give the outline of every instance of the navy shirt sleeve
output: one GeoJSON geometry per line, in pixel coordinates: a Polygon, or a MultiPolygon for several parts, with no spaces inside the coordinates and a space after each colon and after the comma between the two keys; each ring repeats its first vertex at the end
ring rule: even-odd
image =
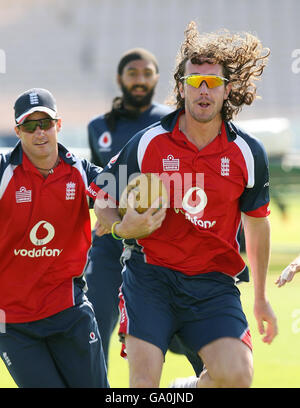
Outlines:
{"type": "Polygon", "coordinates": [[[253,187],[245,188],[244,192],[240,198],[240,207],[241,211],[245,213],[256,210],[267,205],[270,201],[269,190],[269,171],[268,158],[265,150],[261,142],[254,138],[250,138],[246,141],[249,145],[253,155],[254,161],[254,183],[253,187]]]}
{"type": "Polygon", "coordinates": [[[88,141],[90,149],[91,155],[91,162],[97,165],[97,166],[104,167],[104,165],[102,162],[100,155],[98,154],[97,147],[97,135],[96,130],[94,126],[94,121],[91,121],[88,125],[88,141]]]}

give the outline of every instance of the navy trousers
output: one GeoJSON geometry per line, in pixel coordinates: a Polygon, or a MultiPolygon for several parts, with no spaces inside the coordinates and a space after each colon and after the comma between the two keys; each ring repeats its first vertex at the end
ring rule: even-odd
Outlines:
{"type": "Polygon", "coordinates": [[[18,387],[26,388],[108,388],[107,371],[103,352],[101,339],[94,313],[90,302],[86,301],[47,318],[27,323],[6,324],[5,331],[0,333],[0,355],[18,387]]]}

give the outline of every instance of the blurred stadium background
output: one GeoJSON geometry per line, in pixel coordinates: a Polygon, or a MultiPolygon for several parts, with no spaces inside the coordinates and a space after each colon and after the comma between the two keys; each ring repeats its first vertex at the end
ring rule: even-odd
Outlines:
{"type": "Polygon", "coordinates": [[[207,32],[225,28],[235,31],[248,31],[259,36],[265,46],[271,48],[271,56],[258,92],[261,97],[250,107],[245,107],[238,119],[273,117],[285,117],[291,120],[297,134],[297,146],[300,146],[299,108],[300,104],[300,2],[296,0],[254,0],[250,1],[230,0],[215,0],[211,2],[200,0],[188,0],[184,2],[176,0],[0,0],[0,48],[5,54],[6,73],[0,73],[0,133],[10,132],[13,125],[13,104],[18,94],[32,87],[45,87],[52,91],[57,99],[59,110],[64,120],[64,131],[73,143],[83,144],[86,140],[85,127],[91,118],[109,108],[112,98],[119,92],[115,82],[116,68],[121,54],[129,48],[140,46],[150,49],[157,56],[160,67],[160,79],[155,98],[162,103],[173,88],[172,75],[176,55],[183,38],[183,33],[189,21],[196,20],[200,31],[207,32]]]}
{"type": "MultiPolygon", "coordinates": [[[[32,87],[43,87],[49,89],[56,97],[63,124],[60,140],[72,149],[78,148],[81,155],[88,155],[86,127],[89,120],[110,108],[113,97],[119,94],[115,79],[117,65],[121,54],[131,48],[139,46],[151,50],[158,58],[160,69],[160,78],[155,97],[156,101],[163,102],[173,89],[172,76],[176,55],[183,38],[183,33],[189,21],[195,20],[201,32],[208,32],[226,28],[232,31],[248,31],[257,35],[265,46],[271,49],[269,63],[264,73],[262,81],[258,83],[258,94],[262,98],[256,100],[252,106],[244,108],[238,119],[243,122],[244,127],[262,139],[269,154],[271,175],[271,192],[278,206],[273,213],[280,218],[280,206],[291,207],[291,217],[285,225],[282,220],[276,221],[273,247],[275,263],[274,275],[294,257],[300,246],[299,227],[300,159],[300,0],[215,0],[211,2],[200,0],[70,0],[0,0],[0,151],[14,143],[13,103],[19,94],[32,87]],[[285,252],[284,260],[277,263],[277,256],[281,256],[285,252]]],[[[294,354],[291,358],[299,375],[300,367],[294,354]]],[[[291,309],[287,309],[287,324],[290,324],[291,309]]],[[[269,376],[273,366],[265,366],[269,376]]],[[[293,310],[298,306],[295,299],[293,310]]],[[[281,369],[278,365],[278,377],[281,369]]]]}

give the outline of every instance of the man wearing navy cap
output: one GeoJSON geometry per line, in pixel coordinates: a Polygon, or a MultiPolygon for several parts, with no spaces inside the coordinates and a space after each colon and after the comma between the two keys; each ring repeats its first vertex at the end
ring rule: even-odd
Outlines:
{"type": "Polygon", "coordinates": [[[61,127],[61,120],[57,113],[56,101],[48,90],[35,88],[25,92],[18,97],[14,107],[16,124],[15,131],[20,140],[11,152],[0,157],[0,304],[2,329],[0,333],[0,354],[14,380],[19,387],[56,387],[90,387],[109,388],[101,340],[93,310],[85,295],[85,285],[82,272],[84,268],[91,239],[89,208],[86,191],[91,181],[101,169],[85,160],[77,159],[56,140],[61,127]]]}

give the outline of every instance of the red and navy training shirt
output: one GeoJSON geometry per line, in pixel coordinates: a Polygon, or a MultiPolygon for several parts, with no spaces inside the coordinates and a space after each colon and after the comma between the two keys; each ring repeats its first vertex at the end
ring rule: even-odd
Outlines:
{"type": "Polygon", "coordinates": [[[0,155],[0,302],[1,316],[9,323],[28,322],[44,318],[74,305],[74,280],[82,275],[91,241],[91,233],[89,211],[89,198],[86,194],[86,189],[99,172],[99,168],[84,160],[76,158],[60,144],[59,149],[60,163],[46,179],[42,176],[29,160],[18,142],[14,150],[6,155],[0,155]]]}
{"type": "Polygon", "coordinates": [[[213,271],[217,271],[236,277],[247,268],[240,254],[237,236],[241,223],[241,212],[254,217],[266,217],[269,213],[269,177],[267,156],[262,144],[231,122],[223,122],[221,132],[215,139],[200,151],[186,137],[180,130],[178,126],[180,111],[176,111],[163,118],[159,123],[140,132],[126,145],[117,158],[115,157],[104,169],[91,186],[94,195],[100,190],[101,194],[107,194],[117,202],[130,176],[134,174],[151,172],[160,175],[168,190],[170,202],[166,217],[161,227],[148,237],[137,241],[142,246],[145,262],[177,270],[187,275],[195,275],[213,271]]]}

